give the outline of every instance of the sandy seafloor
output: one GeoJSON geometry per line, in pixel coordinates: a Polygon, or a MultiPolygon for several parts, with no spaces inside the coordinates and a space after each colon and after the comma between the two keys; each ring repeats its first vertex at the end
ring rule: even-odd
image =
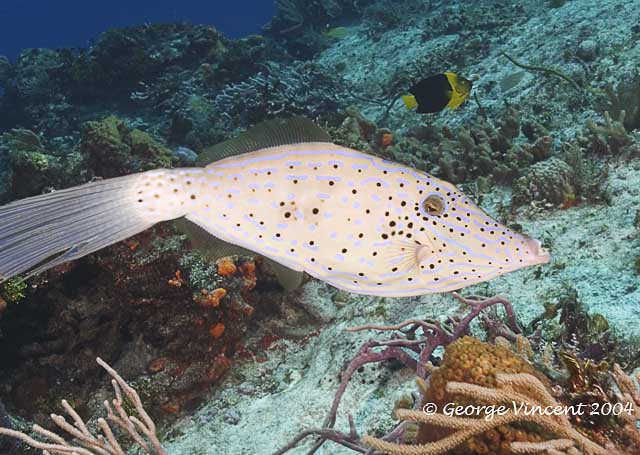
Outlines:
{"type": "MultiPolygon", "coordinates": [[[[392,299],[349,295],[312,280],[301,291],[303,296],[290,301],[300,301],[327,324],[306,343],[279,340],[267,353],[267,362],[236,365],[232,374],[212,392],[207,404],[193,415],[181,419],[168,434],[166,446],[171,455],[258,455],[271,453],[285,444],[301,430],[320,426],[329,408],[338,384],[338,376],[345,363],[355,354],[361,343],[376,335],[372,332],[348,333],[344,328],[368,323],[395,323],[408,318],[442,318],[460,310],[450,295],[428,295],[416,298],[392,299]],[[384,306],[386,319],[375,315],[384,306]]],[[[528,268],[467,289],[462,293],[475,293],[488,296],[500,294],[513,303],[521,322],[526,323],[543,311],[542,303],[551,298],[563,283],[574,286],[587,311],[602,314],[614,329],[626,335],[640,335],[640,283],[634,267],[639,241],[633,219],[640,208],[640,161],[614,160],[608,176],[611,205],[583,205],[564,210],[551,207],[523,207],[514,221],[522,225],[527,233],[550,246],[552,262],[545,266],[528,268]]],[[[640,22],[640,10],[637,1],[625,0],[607,1],[581,0],[569,2],[562,8],[547,10],[496,39],[490,56],[468,69],[482,76],[477,86],[487,107],[502,103],[506,96],[512,104],[536,95],[537,76],[527,72],[516,89],[506,94],[498,88],[484,91],[487,80],[499,80],[515,71],[497,54],[502,48],[525,59],[536,57],[548,64],[561,63],[558,49],[585,36],[585,28],[592,31],[590,38],[598,41],[600,46],[618,46],[628,35],[629,24],[640,22]]],[[[414,45],[419,29],[392,30],[375,42],[356,34],[342,40],[319,57],[320,62],[330,64],[349,59],[345,77],[362,86],[384,79],[388,68],[428,54],[431,46],[438,46],[440,38],[429,42],[427,48],[414,45]]],[[[415,389],[411,373],[406,370],[392,372],[378,365],[369,365],[354,377],[342,401],[336,428],[348,431],[346,412],[352,413],[360,433],[393,429],[392,408],[398,398],[415,389]]],[[[562,91],[548,106],[558,123],[552,133],[555,138],[568,138],[584,128],[585,121],[595,114],[575,108],[576,99],[562,91]]],[[[483,208],[495,216],[501,203],[508,204],[510,196],[504,189],[497,189],[483,202],[483,208]]],[[[632,65],[640,57],[640,46],[634,46],[616,65],[611,77],[633,70],[632,65]]],[[[398,107],[391,115],[399,128],[412,126],[417,121],[398,107]]],[[[466,115],[475,115],[474,107],[442,114],[453,126],[466,115]]],[[[328,442],[317,454],[325,455],[354,453],[347,449],[328,442]]],[[[291,451],[291,455],[304,454],[311,444],[307,444],[291,451]]],[[[379,113],[374,106],[363,111],[373,117],[379,113]]]]}

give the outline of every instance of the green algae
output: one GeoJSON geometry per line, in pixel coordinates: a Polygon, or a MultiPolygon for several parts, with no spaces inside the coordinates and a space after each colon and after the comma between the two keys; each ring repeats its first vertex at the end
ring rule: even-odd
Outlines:
{"type": "Polygon", "coordinates": [[[24,280],[20,277],[16,277],[8,280],[0,287],[0,293],[4,299],[8,304],[15,304],[19,303],[25,299],[28,286],[24,280]]]}

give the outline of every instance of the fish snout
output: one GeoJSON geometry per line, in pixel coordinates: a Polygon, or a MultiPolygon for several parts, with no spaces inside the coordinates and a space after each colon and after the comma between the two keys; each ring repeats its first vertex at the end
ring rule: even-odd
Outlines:
{"type": "Polygon", "coordinates": [[[543,248],[540,241],[532,238],[525,238],[525,244],[528,249],[530,254],[526,262],[530,265],[543,264],[550,262],[550,255],[548,251],[543,248]]]}

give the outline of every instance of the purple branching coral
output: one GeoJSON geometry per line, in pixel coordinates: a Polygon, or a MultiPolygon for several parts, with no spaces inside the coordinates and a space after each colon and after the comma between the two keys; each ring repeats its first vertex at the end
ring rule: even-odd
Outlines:
{"type": "MultiPolygon", "coordinates": [[[[376,326],[371,325],[349,328],[350,332],[369,330],[393,332],[387,340],[370,340],[363,344],[356,355],[348,364],[341,376],[341,381],[328,414],[321,428],[303,431],[287,445],[272,455],[282,455],[292,450],[308,437],[317,437],[316,441],[306,455],[313,455],[329,440],[360,453],[373,454],[373,450],[362,444],[351,414],[348,416],[350,427],[349,433],[345,433],[334,429],[338,409],[342,398],[354,374],[364,365],[391,360],[397,360],[415,372],[417,379],[423,381],[430,375],[427,366],[432,359],[432,355],[437,348],[444,347],[470,333],[470,324],[479,318],[486,332],[492,336],[514,337],[521,332],[513,309],[510,303],[501,297],[481,298],[477,296],[463,297],[456,293],[452,295],[462,304],[471,308],[468,314],[462,318],[450,318],[445,322],[410,319],[395,325],[376,326]],[[497,305],[502,305],[505,311],[506,323],[497,319],[495,313],[487,314],[487,310],[497,305]]],[[[392,442],[401,441],[406,429],[406,423],[401,423],[381,440],[392,442]]]]}

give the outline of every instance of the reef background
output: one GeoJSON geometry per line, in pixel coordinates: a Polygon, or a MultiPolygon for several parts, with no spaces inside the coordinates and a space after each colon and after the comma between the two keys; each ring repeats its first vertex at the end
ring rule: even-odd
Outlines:
{"type": "MultiPolygon", "coordinates": [[[[390,1],[280,0],[278,13],[262,35],[231,41],[212,27],[160,23],[105,32],[90,49],[27,49],[16,61],[0,58],[0,201],[8,201],[83,182],[163,166],[192,164],[202,149],[265,119],[301,114],[325,126],[337,142],[412,165],[457,184],[494,217],[543,240],[553,256],[551,264],[510,274],[463,292],[508,297],[524,327],[542,322],[540,346],[573,343],[581,358],[624,360],[631,370],[639,365],[640,307],[640,13],[635,0],[524,1],[510,6],[501,1],[448,2],[407,0],[390,1]],[[459,109],[425,117],[407,111],[398,99],[415,79],[446,70],[480,77],[473,87],[479,103],[472,99],[459,109]],[[501,51],[523,63],[557,69],[565,78],[512,65],[501,51]]],[[[285,294],[260,259],[239,257],[211,264],[190,249],[190,242],[169,223],[23,284],[13,280],[0,291],[0,399],[11,416],[43,424],[62,397],[74,402],[88,418],[108,394],[104,375],[94,361],[99,354],[136,386],[162,427],[170,454],[270,454],[303,429],[321,422],[333,397],[342,367],[373,333],[346,333],[344,328],[367,323],[395,323],[411,317],[440,319],[463,313],[448,294],[397,300],[349,295],[312,279],[296,292],[285,294]]],[[[349,410],[362,433],[382,434],[392,428],[393,402],[416,388],[410,371],[378,364],[361,370],[343,398],[336,428],[348,428],[345,411],[349,410]]],[[[328,443],[318,454],[347,454],[349,450],[328,443]]]]}

